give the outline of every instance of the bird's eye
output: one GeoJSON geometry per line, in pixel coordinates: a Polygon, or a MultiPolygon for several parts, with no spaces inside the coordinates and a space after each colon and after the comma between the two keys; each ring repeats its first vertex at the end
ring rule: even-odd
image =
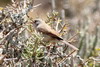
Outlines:
{"type": "Polygon", "coordinates": [[[39,25],[39,20],[34,20],[34,23],[37,25],[35,26],[39,25]]]}
{"type": "Polygon", "coordinates": [[[34,20],[34,24],[35,23],[39,22],[39,20],[34,20]]]}

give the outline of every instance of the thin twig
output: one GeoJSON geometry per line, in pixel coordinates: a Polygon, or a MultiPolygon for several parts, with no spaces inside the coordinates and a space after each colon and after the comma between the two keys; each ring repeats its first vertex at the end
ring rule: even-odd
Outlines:
{"type": "Polygon", "coordinates": [[[62,63],[69,57],[75,52],[77,51],[75,50],[73,50],[73,51],[60,61],[56,62],[59,63],[57,64],[62,63]]]}

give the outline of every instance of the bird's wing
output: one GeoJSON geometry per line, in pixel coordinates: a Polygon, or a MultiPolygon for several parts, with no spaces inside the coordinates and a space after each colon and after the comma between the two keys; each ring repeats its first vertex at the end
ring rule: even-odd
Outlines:
{"type": "Polygon", "coordinates": [[[59,33],[50,27],[49,25],[45,24],[45,26],[42,25],[38,27],[38,31],[42,32],[44,34],[50,35],[51,37],[56,38],[59,40],[63,40],[62,36],[61,38],[59,34],[59,33]]]}

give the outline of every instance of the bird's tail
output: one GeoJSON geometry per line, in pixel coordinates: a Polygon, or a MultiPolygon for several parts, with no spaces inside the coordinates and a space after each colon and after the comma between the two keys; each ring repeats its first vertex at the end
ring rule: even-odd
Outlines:
{"type": "Polygon", "coordinates": [[[66,41],[63,40],[62,42],[67,45],[71,48],[75,50],[79,50],[79,49],[66,41]]]}

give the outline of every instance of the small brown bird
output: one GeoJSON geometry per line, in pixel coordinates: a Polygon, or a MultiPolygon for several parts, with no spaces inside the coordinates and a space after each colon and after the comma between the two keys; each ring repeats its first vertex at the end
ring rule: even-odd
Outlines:
{"type": "Polygon", "coordinates": [[[49,42],[50,41],[61,41],[67,45],[75,50],[77,50],[79,49],[74,46],[63,40],[63,39],[59,34],[58,32],[53,29],[47,24],[45,23],[46,22],[41,19],[37,19],[32,22],[33,26],[36,30],[37,32],[41,32],[42,33],[44,38],[43,41],[49,42]]]}

